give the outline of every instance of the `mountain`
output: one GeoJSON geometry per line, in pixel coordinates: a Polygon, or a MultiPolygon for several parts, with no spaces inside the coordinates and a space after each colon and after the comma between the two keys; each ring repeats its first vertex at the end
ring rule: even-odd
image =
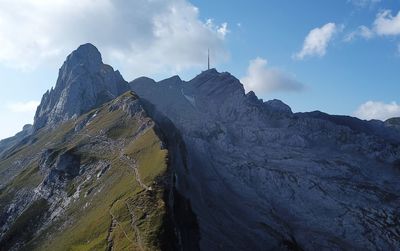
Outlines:
{"type": "MultiPolygon", "coordinates": [[[[80,47],[69,56],[62,67],[55,88],[45,94],[37,111],[34,125],[25,127],[23,132],[12,138],[1,142],[6,152],[0,159],[0,250],[175,250],[179,246],[196,251],[196,242],[190,243],[196,234],[185,234],[184,222],[175,221],[173,216],[175,211],[190,221],[192,216],[186,202],[172,187],[172,177],[168,166],[173,162],[160,130],[142,107],[142,102],[136,94],[128,90],[128,86],[121,76],[110,67],[102,63],[100,53],[93,45],[87,44],[80,47]]],[[[175,152],[174,156],[179,156],[179,152],[175,152]]],[[[168,142],[171,147],[175,142],[168,142]]]]}
{"type": "Polygon", "coordinates": [[[54,127],[72,118],[75,118],[106,102],[111,100],[128,91],[128,86],[126,82],[118,71],[114,71],[112,67],[103,63],[100,52],[91,44],[84,44],[70,54],[59,71],[59,76],[55,88],[45,93],[37,110],[34,120],[34,129],[37,130],[43,127],[48,126],[54,127]]]}
{"type": "Polygon", "coordinates": [[[330,115],[321,112],[293,113],[290,107],[279,100],[262,101],[252,92],[246,93],[240,81],[229,73],[212,69],[202,72],[191,81],[183,81],[178,75],[158,82],[144,76],[127,83],[118,72],[103,63],[99,52],[92,44],[85,44],[70,54],[61,69],[55,88],[45,94],[36,113],[34,125],[12,138],[0,142],[0,250],[359,250],[396,250],[400,245],[400,133],[397,119],[385,121],[364,121],[351,117],[330,115]]]}
{"type": "Polygon", "coordinates": [[[388,129],[384,123],[362,121],[354,118],[315,113],[293,114],[287,105],[278,100],[262,102],[252,92],[245,94],[242,84],[229,73],[220,73],[213,69],[201,73],[188,83],[175,77],[159,82],[141,78],[130,83],[132,89],[143,99],[150,103],[161,114],[153,119],[160,125],[166,117],[176,126],[185,143],[187,167],[176,170],[177,188],[191,202],[194,213],[197,217],[200,231],[200,249],[205,250],[357,250],[392,250],[400,246],[400,230],[399,207],[400,203],[399,134],[396,130],[388,129]]]}

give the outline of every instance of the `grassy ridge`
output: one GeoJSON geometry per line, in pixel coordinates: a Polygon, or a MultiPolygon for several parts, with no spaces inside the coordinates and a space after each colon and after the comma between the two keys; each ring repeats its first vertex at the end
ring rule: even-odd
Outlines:
{"type": "MultiPolygon", "coordinates": [[[[71,200],[62,216],[52,222],[38,235],[34,239],[25,238],[28,242],[25,247],[30,250],[105,250],[111,245],[117,250],[158,250],[161,246],[157,238],[163,231],[163,222],[166,215],[166,207],[163,200],[164,188],[156,182],[166,175],[167,167],[167,151],[161,147],[162,143],[155,133],[151,124],[139,132],[140,124],[147,123],[150,119],[142,116],[128,116],[126,112],[121,109],[110,109],[121,99],[137,98],[130,94],[124,94],[123,96],[79,118],[74,122],[68,122],[51,132],[39,132],[33,144],[21,147],[18,152],[6,160],[0,162],[0,169],[12,161],[17,160],[23,156],[34,156],[44,148],[52,148],[61,153],[73,149],[74,153],[81,157],[81,164],[92,168],[96,168],[96,163],[105,162],[109,163],[109,167],[99,179],[96,172],[90,178],[78,176],[69,181],[65,188],[66,197],[71,200]],[[121,150],[136,161],[140,178],[146,185],[153,188],[150,192],[145,190],[137,180],[133,167],[121,159],[121,150]],[[109,142],[118,142],[124,147],[119,151],[98,146],[99,140],[93,141],[94,136],[104,134],[108,139],[101,139],[106,147],[109,142]],[[73,131],[78,123],[85,123],[83,129],[77,133],[73,131]]],[[[14,179],[0,195],[0,203],[6,205],[11,199],[6,196],[10,192],[37,186],[43,180],[38,171],[38,156],[31,167],[27,168],[14,179]]],[[[22,232],[21,224],[15,225],[15,233],[22,232]]]]}

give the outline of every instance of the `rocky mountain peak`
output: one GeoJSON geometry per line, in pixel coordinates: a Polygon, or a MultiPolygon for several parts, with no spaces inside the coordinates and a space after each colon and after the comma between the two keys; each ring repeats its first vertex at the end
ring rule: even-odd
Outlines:
{"type": "Polygon", "coordinates": [[[276,99],[272,99],[274,100],[271,100],[264,102],[264,105],[278,112],[280,112],[286,114],[292,114],[292,111],[290,107],[286,104],[280,100],[276,99]]]}
{"type": "Polygon", "coordinates": [[[73,68],[78,67],[84,66],[85,68],[91,72],[96,72],[101,66],[103,64],[102,59],[101,53],[99,51],[93,44],[88,43],[80,46],[68,56],[64,64],[66,68],[72,68],[69,70],[73,70],[73,68]]]}
{"type": "Polygon", "coordinates": [[[199,94],[212,98],[219,99],[223,99],[231,97],[244,97],[245,93],[243,86],[237,78],[227,72],[219,72],[215,69],[211,69],[204,71],[188,82],[194,88],[198,90],[199,94]]]}
{"type": "Polygon", "coordinates": [[[123,93],[129,90],[128,84],[118,71],[114,71],[112,67],[103,63],[101,55],[97,48],[91,44],[84,44],[70,54],[67,58],[60,70],[55,88],[45,93],[35,115],[34,129],[37,130],[43,127],[48,126],[53,127],[65,121],[78,116],[96,107],[117,97],[123,93]]]}

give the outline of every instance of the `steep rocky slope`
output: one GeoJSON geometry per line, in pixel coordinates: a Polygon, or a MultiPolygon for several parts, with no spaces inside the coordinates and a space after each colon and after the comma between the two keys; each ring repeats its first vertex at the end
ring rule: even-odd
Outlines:
{"type": "Polygon", "coordinates": [[[69,56],[60,71],[60,75],[54,90],[45,94],[36,114],[34,130],[30,127],[16,136],[5,141],[4,145],[7,149],[0,158],[0,250],[170,250],[186,243],[185,238],[175,239],[176,233],[180,233],[179,223],[173,224],[174,206],[167,203],[180,197],[172,188],[167,145],[154,122],[146,113],[137,95],[130,91],[118,95],[127,88],[127,83],[112,68],[101,63],[101,56],[94,46],[88,44],[80,47],[69,56]]]}
{"type": "Polygon", "coordinates": [[[39,129],[45,126],[55,126],[72,118],[75,118],[106,102],[115,98],[128,90],[127,82],[122,77],[118,71],[114,71],[112,67],[103,63],[100,52],[91,44],[84,44],[70,54],[59,71],[59,76],[55,88],[45,93],[35,115],[35,119],[34,126],[35,130],[39,129]]]}
{"type": "Polygon", "coordinates": [[[187,167],[175,170],[178,190],[188,198],[197,217],[200,230],[200,246],[203,250],[394,250],[400,247],[400,171],[398,163],[400,158],[399,133],[386,127],[383,123],[367,122],[355,119],[316,114],[293,114],[288,106],[277,100],[262,102],[251,92],[246,95],[240,82],[228,73],[220,73],[212,69],[202,73],[187,83],[175,77],[159,82],[144,78],[140,78],[130,83],[132,89],[143,99],[147,100],[161,115],[154,118],[160,125],[167,116],[180,132],[186,147],[187,167]]]}
{"type": "MultiPolygon", "coordinates": [[[[115,98],[129,90],[128,84],[122,77],[118,71],[114,71],[112,67],[103,63],[101,55],[95,46],[91,44],[83,44],[70,54],[60,69],[58,78],[55,87],[45,93],[42,98],[41,102],[36,111],[33,126],[28,126],[21,132],[15,136],[0,142],[0,157],[5,158],[19,147],[26,142],[28,136],[42,128],[52,129],[71,119],[75,119],[81,115],[115,98]]],[[[2,187],[24,168],[24,163],[19,160],[6,168],[0,168],[0,188],[2,187]]]]}
{"type": "Polygon", "coordinates": [[[25,166],[20,174],[2,189],[0,195],[0,245],[2,250],[15,249],[36,250],[64,250],[68,249],[91,250],[103,250],[107,249],[120,250],[156,250],[170,247],[174,244],[163,241],[173,231],[167,227],[167,207],[164,201],[167,191],[169,176],[167,172],[167,152],[157,134],[154,123],[144,112],[136,95],[128,92],[114,100],[73,120],[68,121],[51,131],[41,130],[32,136],[29,141],[0,162],[1,167],[9,165],[15,161],[23,161],[25,166]]]}

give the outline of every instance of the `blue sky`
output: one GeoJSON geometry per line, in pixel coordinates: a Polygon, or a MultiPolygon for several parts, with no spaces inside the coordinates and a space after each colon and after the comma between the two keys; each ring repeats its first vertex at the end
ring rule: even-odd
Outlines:
{"type": "Polygon", "coordinates": [[[79,1],[55,0],[25,0],[17,1],[5,0],[0,3],[0,115],[3,119],[0,128],[0,139],[10,136],[20,130],[25,123],[32,123],[35,107],[45,91],[55,84],[58,70],[68,53],[83,43],[93,42],[102,52],[104,61],[119,69],[128,81],[145,74],[158,80],[177,74],[188,80],[206,67],[206,49],[211,48],[212,64],[220,71],[228,71],[244,82],[246,90],[254,90],[259,97],[265,100],[279,98],[292,107],[293,111],[306,111],[319,110],[330,113],[357,116],[364,119],[384,119],[394,116],[400,116],[399,94],[400,58],[400,2],[393,0],[348,0],[304,1],[274,0],[234,1],[176,0],[152,1],[140,0],[130,3],[120,0],[79,1]]]}
{"type": "Polygon", "coordinates": [[[252,1],[250,5],[247,1],[239,1],[229,8],[230,1],[216,1],[215,5],[202,1],[192,1],[202,10],[200,15],[216,17],[216,21],[226,21],[231,24],[232,31],[228,37],[228,43],[231,53],[231,61],[224,66],[239,77],[244,75],[249,61],[256,57],[265,58],[273,66],[295,75],[296,79],[308,86],[303,91],[290,93],[282,92],[259,95],[264,98],[278,98],[283,100],[287,103],[296,111],[322,110],[330,113],[343,114],[352,114],[359,105],[369,100],[375,100],[387,103],[398,100],[399,86],[400,60],[398,46],[400,40],[397,36],[369,38],[371,39],[356,38],[352,41],[348,42],[343,41],[347,35],[357,29],[360,25],[371,26],[379,12],[385,9],[392,10],[394,16],[398,13],[400,6],[400,1],[383,1],[370,5],[361,6],[347,1],[277,1],[252,1]],[[330,21],[339,26],[345,26],[331,40],[323,57],[310,57],[303,60],[292,60],[292,54],[301,49],[303,40],[311,29],[322,26],[330,21]],[[235,26],[239,22],[241,27],[235,26]]]}

